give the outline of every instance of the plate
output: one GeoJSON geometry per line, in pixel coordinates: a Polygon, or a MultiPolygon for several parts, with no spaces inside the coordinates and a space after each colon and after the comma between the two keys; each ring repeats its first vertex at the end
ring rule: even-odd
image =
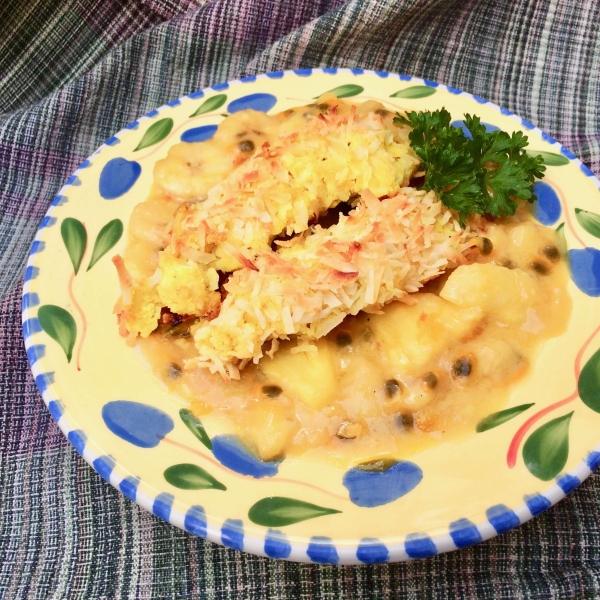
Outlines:
{"type": "Polygon", "coordinates": [[[351,69],[306,69],[248,77],[195,92],[148,113],[106,141],[65,183],[47,212],[33,241],[25,275],[22,306],[23,336],[32,373],[50,413],[73,446],[98,473],[129,498],[171,524],[225,546],[274,558],[323,563],[375,563],[424,557],[474,544],[507,531],[548,508],[576,487],[600,462],[600,249],[600,182],[569,150],[525,120],[481,98],[450,87],[404,75],[351,69]],[[531,152],[544,154],[548,168],[544,181],[536,183],[536,219],[565,233],[571,276],[568,286],[574,305],[567,332],[545,344],[532,374],[511,393],[504,411],[490,416],[487,430],[460,441],[443,442],[381,472],[347,471],[302,459],[264,464],[217,431],[206,430],[188,415],[185,401],[168,395],[141,358],[119,336],[113,306],[120,292],[111,257],[125,248],[124,232],[133,207],[148,195],[154,165],[174,142],[208,140],[225,114],[248,108],[277,112],[306,103],[330,89],[343,98],[378,99],[391,108],[431,110],[446,106],[459,126],[464,113],[478,114],[489,129],[526,132],[531,152]],[[357,500],[357,489],[369,489],[368,500],[357,500]],[[538,468],[531,468],[531,451],[537,456],[538,468]]]}

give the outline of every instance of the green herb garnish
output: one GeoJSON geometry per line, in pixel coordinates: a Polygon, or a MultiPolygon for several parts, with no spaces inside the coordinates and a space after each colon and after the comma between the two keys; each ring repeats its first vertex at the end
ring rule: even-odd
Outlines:
{"type": "Polygon", "coordinates": [[[464,122],[473,139],[466,137],[461,128],[451,126],[451,114],[443,108],[434,112],[407,112],[406,118],[398,113],[393,122],[398,125],[408,125],[412,127],[409,137],[413,149],[421,160],[425,171],[425,179],[422,189],[435,191],[446,206],[458,212],[462,226],[473,212],[495,216],[513,215],[517,208],[516,197],[533,203],[537,199],[533,191],[533,184],[536,178],[542,178],[546,167],[541,156],[528,156],[524,150],[528,143],[527,136],[515,131],[510,137],[506,132],[499,130],[487,132],[477,116],[465,115],[464,122]]]}

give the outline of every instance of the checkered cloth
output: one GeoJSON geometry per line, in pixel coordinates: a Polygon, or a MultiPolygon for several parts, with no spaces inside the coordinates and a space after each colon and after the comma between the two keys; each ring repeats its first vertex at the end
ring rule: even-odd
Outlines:
{"type": "Polygon", "coordinates": [[[259,558],[214,545],[168,525],[131,502],[106,483],[77,455],[49,416],[30,376],[21,338],[20,299],[23,271],[30,243],[50,201],[70,173],[110,135],[149,110],[191,91],[247,74],[309,66],[345,66],[410,73],[475,93],[515,112],[541,127],[581,157],[598,174],[600,168],[600,3],[593,0],[287,0],[4,0],[0,9],[0,445],[0,598],[80,599],[121,598],[304,598],[591,598],[600,596],[600,476],[594,475],[558,505],[516,530],[474,547],[412,563],[355,567],[302,565],[259,558]]]}

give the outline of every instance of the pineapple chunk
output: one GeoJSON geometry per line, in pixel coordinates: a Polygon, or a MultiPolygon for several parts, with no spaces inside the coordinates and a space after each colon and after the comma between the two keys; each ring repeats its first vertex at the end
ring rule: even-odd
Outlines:
{"type": "Polygon", "coordinates": [[[292,353],[285,348],[276,353],[273,359],[266,358],[261,361],[259,368],[273,384],[279,385],[286,392],[305,404],[311,409],[318,410],[332,403],[338,389],[335,355],[326,340],[322,340],[316,344],[319,351],[292,353]]]}
{"type": "Polygon", "coordinates": [[[490,378],[496,383],[501,383],[506,384],[521,376],[526,372],[528,365],[527,358],[521,354],[517,348],[505,341],[501,340],[485,339],[476,340],[467,347],[465,347],[465,351],[472,353],[476,358],[476,369],[479,376],[490,378]]]}
{"type": "Polygon", "coordinates": [[[538,300],[537,295],[538,291],[535,281],[532,276],[520,269],[512,270],[492,264],[472,264],[458,267],[450,276],[440,294],[442,298],[463,308],[474,307],[480,307],[494,318],[504,323],[517,325],[524,323],[527,319],[527,312],[538,300]]]}
{"type": "Polygon", "coordinates": [[[414,305],[395,303],[386,307],[384,314],[371,317],[371,325],[391,364],[396,369],[417,372],[448,346],[456,343],[471,332],[483,318],[484,314],[483,310],[476,306],[464,309],[459,308],[433,294],[424,293],[413,296],[419,302],[414,305]]]}
{"type": "Polygon", "coordinates": [[[289,404],[274,400],[272,401],[263,401],[251,404],[244,409],[244,424],[241,433],[242,439],[248,440],[254,448],[261,459],[267,461],[272,460],[284,454],[287,445],[299,429],[299,425],[289,404]]]}

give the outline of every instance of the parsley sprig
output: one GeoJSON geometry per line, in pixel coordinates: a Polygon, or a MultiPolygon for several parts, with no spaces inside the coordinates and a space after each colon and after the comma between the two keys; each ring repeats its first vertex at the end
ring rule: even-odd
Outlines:
{"type": "Polygon", "coordinates": [[[412,126],[409,137],[412,148],[421,160],[426,174],[422,189],[435,191],[445,205],[458,212],[462,226],[473,212],[495,216],[513,215],[517,208],[516,198],[533,202],[537,199],[533,191],[533,184],[536,178],[542,178],[546,167],[541,156],[529,156],[524,150],[528,143],[527,137],[520,132],[514,132],[510,137],[506,132],[499,130],[488,132],[477,116],[465,115],[464,122],[472,137],[465,136],[462,129],[451,126],[451,114],[443,108],[434,112],[407,112],[406,118],[398,113],[393,123],[412,126]]]}

